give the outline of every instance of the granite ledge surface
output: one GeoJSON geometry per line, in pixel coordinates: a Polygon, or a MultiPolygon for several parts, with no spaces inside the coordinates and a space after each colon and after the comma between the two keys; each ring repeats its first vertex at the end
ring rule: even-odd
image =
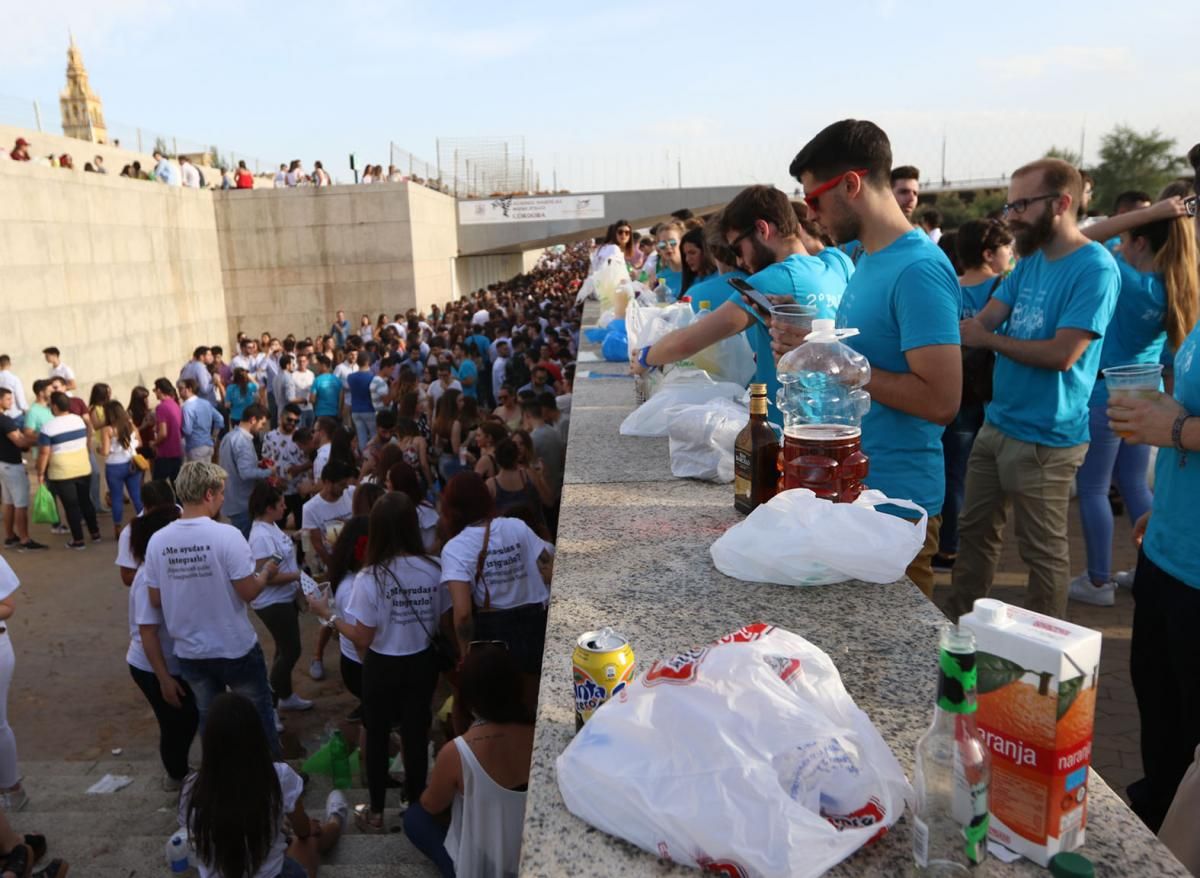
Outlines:
{"type": "MultiPolygon", "coordinates": [[[[848,692],[870,717],[911,778],[915,742],[929,722],[934,696],[938,633],[946,618],[908,581],[882,585],[854,582],[808,589],[740,582],[716,571],[707,552],[713,540],[741,517],[732,509],[731,487],[670,478],[666,439],[634,440],[617,435],[618,410],[633,410],[633,384],[625,383],[626,402],[622,403],[613,382],[576,381],[559,538],[523,840],[520,876],[696,875],[697,871],[662,861],[583,822],[568,812],[558,791],[554,762],[575,734],[570,657],[577,635],[607,624],[629,636],[641,668],[656,660],[710,641],[749,622],[764,621],[795,632],[824,650],[838,667],[848,692]]],[[[1187,872],[1093,770],[1089,779],[1089,827],[1082,853],[1094,863],[1098,875],[1188,876],[1187,872]]],[[[910,825],[906,816],[884,837],[825,873],[832,876],[907,875],[912,871],[910,825]]],[[[1028,859],[1007,865],[991,857],[989,876],[1049,874],[1028,859]]]]}

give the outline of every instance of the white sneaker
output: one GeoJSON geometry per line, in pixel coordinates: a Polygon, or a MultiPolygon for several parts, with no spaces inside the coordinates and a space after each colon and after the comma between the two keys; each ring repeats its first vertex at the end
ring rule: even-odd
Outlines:
{"type": "Polygon", "coordinates": [[[277,708],[280,711],[306,711],[312,709],[314,705],[312,701],[304,699],[294,693],[292,695],[279,701],[277,708]]]}
{"type": "Polygon", "coordinates": [[[1103,585],[1095,586],[1086,572],[1071,580],[1069,588],[1069,599],[1080,602],[1098,606],[1114,606],[1117,583],[1111,581],[1103,585]]]}
{"type": "Polygon", "coordinates": [[[1119,587],[1126,588],[1132,588],[1134,583],[1135,575],[1135,571],[1119,571],[1114,576],[1114,580],[1119,587]]]}
{"type": "Polygon", "coordinates": [[[6,812],[13,813],[21,810],[25,808],[29,802],[29,798],[23,787],[22,788],[0,793],[0,807],[6,812]]]}
{"type": "Polygon", "coordinates": [[[275,709],[274,714],[275,725],[277,733],[282,733],[284,730],[284,724],[277,709],[276,711],[275,709]]]}
{"type": "Polygon", "coordinates": [[[336,817],[339,821],[343,830],[345,829],[348,819],[349,811],[349,805],[343,793],[339,790],[334,789],[328,795],[325,808],[325,816],[327,820],[332,817],[336,817]]]}
{"type": "Polygon", "coordinates": [[[320,659],[315,659],[310,663],[309,670],[310,677],[315,680],[323,680],[325,677],[325,671],[323,663],[320,659]]]}

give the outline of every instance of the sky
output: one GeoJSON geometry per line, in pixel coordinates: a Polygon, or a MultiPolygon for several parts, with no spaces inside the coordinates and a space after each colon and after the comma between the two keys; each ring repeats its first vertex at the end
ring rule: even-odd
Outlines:
{"type": "Polygon", "coordinates": [[[352,4],[234,2],[230,0],[57,0],[50,15],[30,3],[16,3],[0,33],[0,124],[33,125],[32,100],[38,100],[46,129],[58,125],[57,93],[64,86],[68,27],[73,33],[113,131],[129,146],[140,126],[149,150],[154,132],[257,161],[265,168],[292,159],[321,160],[336,178],[349,181],[348,154],[365,163],[389,164],[391,144],[435,165],[438,143],[461,138],[510,138],[510,167],[517,167],[521,141],[538,183],[576,191],[763,182],[791,188],[786,168],[799,147],[826,124],[846,117],[871,118],[889,132],[896,164],[917,164],[925,180],[994,178],[1056,146],[1084,149],[1085,163],[1095,160],[1103,133],[1120,123],[1176,137],[1181,155],[1200,135],[1200,68],[1190,36],[1200,31],[1200,3],[1163,0],[1139,4],[1102,2],[908,3],[886,0],[816,4],[762,0],[753,4],[624,2],[547,4],[360,0],[352,4]]]}

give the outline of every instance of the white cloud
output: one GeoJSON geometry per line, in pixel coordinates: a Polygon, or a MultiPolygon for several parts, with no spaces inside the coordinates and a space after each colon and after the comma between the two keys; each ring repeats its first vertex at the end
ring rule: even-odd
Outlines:
{"type": "Polygon", "coordinates": [[[1035,53],[998,57],[985,57],[978,60],[979,66],[986,72],[1006,81],[1031,80],[1067,74],[1088,74],[1092,73],[1121,74],[1135,70],[1135,59],[1130,49],[1124,46],[1094,47],[1065,45],[1046,48],[1035,53]]]}

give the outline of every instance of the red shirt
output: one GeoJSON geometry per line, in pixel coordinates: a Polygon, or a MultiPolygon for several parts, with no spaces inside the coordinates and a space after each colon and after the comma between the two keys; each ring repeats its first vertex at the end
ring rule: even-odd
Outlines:
{"type": "Polygon", "coordinates": [[[88,415],[88,407],[85,401],[79,397],[69,397],[69,409],[70,413],[80,416],[86,420],[88,415]]]}
{"type": "Polygon", "coordinates": [[[252,174],[247,170],[243,170],[239,169],[236,175],[236,188],[241,189],[249,189],[253,188],[253,181],[252,174]]]}

